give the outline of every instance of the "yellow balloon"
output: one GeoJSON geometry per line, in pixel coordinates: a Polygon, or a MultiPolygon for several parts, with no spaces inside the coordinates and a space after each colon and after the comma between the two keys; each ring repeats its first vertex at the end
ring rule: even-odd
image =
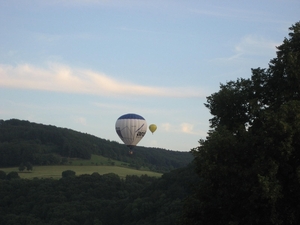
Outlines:
{"type": "Polygon", "coordinates": [[[153,133],[156,131],[157,127],[155,124],[151,124],[149,127],[149,130],[153,133]]]}

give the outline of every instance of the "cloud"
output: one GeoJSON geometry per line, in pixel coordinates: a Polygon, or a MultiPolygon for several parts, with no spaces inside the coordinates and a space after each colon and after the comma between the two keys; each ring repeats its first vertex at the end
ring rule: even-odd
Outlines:
{"type": "Polygon", "coordinates": [[[232,50],[234,54],[227,57],[219,58],[217,58],[211,61],[226,62],[233,62],[240,61],[245,58],[252,57],[256,57],[260,56],[267,57],[270,59],[275,56],[276,50],[277,52],[276,46],[278,46],[281,44],[271,40],[269,40],[263,37],[254,35],[247,35],[242,38],[239,42],[234,45],[232,50]]]}
{"type": "Polygon", "coordinates": [[[204,137],[208,136],[207,135],[207,132],[202,130],[196,130],[194,124],[192,124],[184,122],[185,123],[181,123],[180,126],[181,132],[188,134],[198,135],[204,137]]]}
{"type": "Polygon", "coordinates": [[[23,64],[15,66],[0,64],[0,86],[11,88],[29,89],[60,92],[75,93],[109,96],[148,96],[171,97],[180,97],[184,98],[191,97],[206,97],[205,93],[202,93],[201,90],[189,87],[155,87],[136,84],[121,80],[114,79],[103,73],[85,69],[71,68],[65,65],[50,63],[47,68],[42,68],[27,64],[23,64]]]}
{"type": "MultiPolygon", "coordinates": [[[[190,9],[191,12],[198,14],[207,16],[222,17],[230,17],[228,16],[232,17],[232,15],[220,12],[221,11],[216,10],[212,10],[196,9],[190,9]]],[[[225,10],[224,12],[226,12],[225,10]]]]}
{"type": "MultiPolygon", "coordinates": [[[[60,5],[58,6],[73,7],[80,7],[84,6],[88,7],[90,6],[94,7],[96,6],[103,7],[103,6],[107,7],[111,7],[120,8],[120,7],[128,9],[135,7],[143,7],[145,8],[151,6],[157,8],[158,1],[149,1],[129,0],[56,0],[48,1],[44,0],[44,1],[39,0],[35,0],[37,3],[49,6],[53,5],[55,6],[60,5]]],[[[158,3],[162,4],[161,2],[158,3]]]]}
{"type": "Polygon", "coordinates": [[[87,124],[86,118],[82,117],[75,117],[72,119],[76,122],[75,123],[86,126],[87,124]]]}
{"type": "Polygon", "coordinates": [[[89,40],[98,39],[99,37],[99,35],[85,33],[83,32],[68,34],[55,34],[47,33],[35,32],[34,31],[33,36],[37,41],[47,42],[51,43],[52,42],[56,42],[64,40],[70,40],[74,39],[79,40],[89,40]]]}
{"type": "Polygon", "coordinates": [[[193,134],[194,132],[193,131],[194,125],[187,123],[183,123],[179,126],[181,127],[181,131],[184,133],[186,133],[193,134]]]}
{"type": "Polygon", "coordinates": [[[195,130],[195,125],[190,123],[184,122],[178,125],[172,125],[169,123],[164,123],[159,126],[162,130],[169,132],[183,133],[188,134],[196,135],[204,137],[207,136],[207,132],[201,131],[199,131],[195,130]]]}
{"type": "Polygon", "coordinates": [[[171,130],[171,124],[167,123],[165,123],[161,125],[162,129],[162,130],[169,131],[171,130]]]}
{"type": "Polygon", "coordinates": [[[206,16],[223,18],[228,19],[236,19],[249,21],[264,22],[267,20],[270,21],[277,22],[279,21],[269,19],[267,19],[272,17],[272,14],[268,13],[265,12],[267,11],[263,11],[255,10],[256,11],[250,10],[245,10],[243,5],[243,8],[239,8],[238,4],[234,7],[222,6],[215,6],[211,7],[209,5],[204,8],[200,9],[194,8],[189,10],[193,13],[206,16]]]}
{"type": "Polygon", "coordinates": [[[264,55],[268,54],[273,53],[276,51],[276,46],[280,45],[274,41],[265,39],[265,38],[258,36],[252,35],[248,35],[244,37],[243,37],[239,43],[235,46],[235,51],[239,54],[258,55],[264,55]]]}

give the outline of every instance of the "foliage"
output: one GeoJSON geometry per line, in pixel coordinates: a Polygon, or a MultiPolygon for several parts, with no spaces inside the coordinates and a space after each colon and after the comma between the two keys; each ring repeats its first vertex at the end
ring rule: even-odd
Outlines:
{"type": "Polygon", "coordinates": [[[26,166],[25,164],[27,171],[32,171],[33,169],[33,167],[31,163],[30,162],[26,162],[26,166]]]}
{"type": "Polygon", "coordinates": [[[182,224],[277,224],[299,224],[300,218],[298,213],[300,209],[300,117],[300,21],[290,28],[289,39],[285,38],[282,45],[278,46],[277,57],[271,60],[268,69],[252,69],[252,79],[239,79],[235,82],[231,81],[226,84],[221,84],[220,91],[208,97],[206,106],[214,117],[210,120],[212,129],[206,140],[199,140],[200,146],[192,150],[195,157],[196,169],[197,173],[201,179],[196,192],[186,202],[185,213],[182,220],[182,224]]]}
{"type": "Polygon", "coordinates": [[[20,178],[17,172],[15,171],[11,171],[13,172],[9,172],[6,176],[6,179],[9,180],[16,179],[20,178]]]}
{"type": "MultiPolygon", "coordinates": [[[[91,135],[78,132],[69,129],[56,127],[49,125],[38,124],[26,121],[15,119],[9,120],[0,120],[0,167],[8,167],[19,166],[22,162],[24,165],[28,162],[34,165],[52,165],[65,164],[67,159],[73,158],[90,159],[93,154],[100,155],[113,160],[121,161],[134,168],[138,169],[143,168],[147,168],[153,171],[164,172],[185,166],[192,161],[193,157],[191,153],[187,152],[179,152],[156,148],[136,147],[134,153],[130,155],[127,147],[114,141],[105,140],[91,135]]],[[[112,160],[111,164],[115,163],[112,160]]]]}
{"type": "Polygon", "coordinates": [[[74,177],[76,174],[76,172],[72,170],[67,170],[62,172],[62,176],[63,178],[70,177],[74,177]]]}
{"type": "Polygon", "coordinates": [[[0,225],[17,224],[27,225],[48,224],[81,224],[132,225],[144,225],[149,224],[164,225],[175,224],[182,209],[182,201],[190,190],[190,184],[198,179],[191,166],[188,167],[176,170],[166,174],[161,178],[156,178],[145,175],[140,176],[130,175],[122,180],[117,174],[110,173],[102,175],[95,173],[88,175],[73,176],[57,180],[53,179],[26,179],[0,180],[0,225]]]}
{"type": "Polygon", "coordinates": [[[6,178],[6,172],[1,170],[0,171],[0,180],[5,180],[6,178]]]}
{"type": "Polygon", "coordinates": [[[26,167],[25,167],[24,163],[21,163],[19,166],[18,170],[21,172],[24,171],[26,167]]]}
{"type": "Polygon", "coordinates": [[[29,162],[27,162],[25,166],[24,163],[21,163],[18,168],[19,171],[22,172],[26,169],[27,169],[27,171],[31,170],[32,172],[33,167],[31,163],[29,162]]]}

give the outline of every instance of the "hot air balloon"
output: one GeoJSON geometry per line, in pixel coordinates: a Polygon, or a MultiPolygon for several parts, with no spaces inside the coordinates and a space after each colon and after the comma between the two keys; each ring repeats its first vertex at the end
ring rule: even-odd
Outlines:
{"type": "Polygon", "coordinates": [[[143,138],[147,131],[147,123],[145,119],[141,116],[136,114],[131,113],[120,116],[117,120],[115,126],[116,131],[118,135],[125,144],[131,149],[143,138]]]}
{"type": "Polygon", "coordinates": [[[150,126],[149,124],[149,129],[152,133],[152,134],[156,131],[157,127],[155,124],[151,124],[150,126]]]}

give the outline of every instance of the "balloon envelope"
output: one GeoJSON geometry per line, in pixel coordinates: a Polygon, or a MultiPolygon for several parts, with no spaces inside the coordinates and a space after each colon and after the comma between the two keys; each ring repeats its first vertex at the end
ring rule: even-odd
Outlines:
{"type": "Polygon", "coordinates": [[[123,115],[117,119],[115,126],[116,131],[118,135],[125,144],[131,149],[143,138],[146,133],[147,129],[147,123],[145,119],[141,116],[136,114],[130,113],[128,114],[123,115]]]}
{"type": "Polygon", "coordinates": [[[156,131],[157,127],[155,124],[151,124],[149,127],[149,130],[153,133],[156,131]]]}

